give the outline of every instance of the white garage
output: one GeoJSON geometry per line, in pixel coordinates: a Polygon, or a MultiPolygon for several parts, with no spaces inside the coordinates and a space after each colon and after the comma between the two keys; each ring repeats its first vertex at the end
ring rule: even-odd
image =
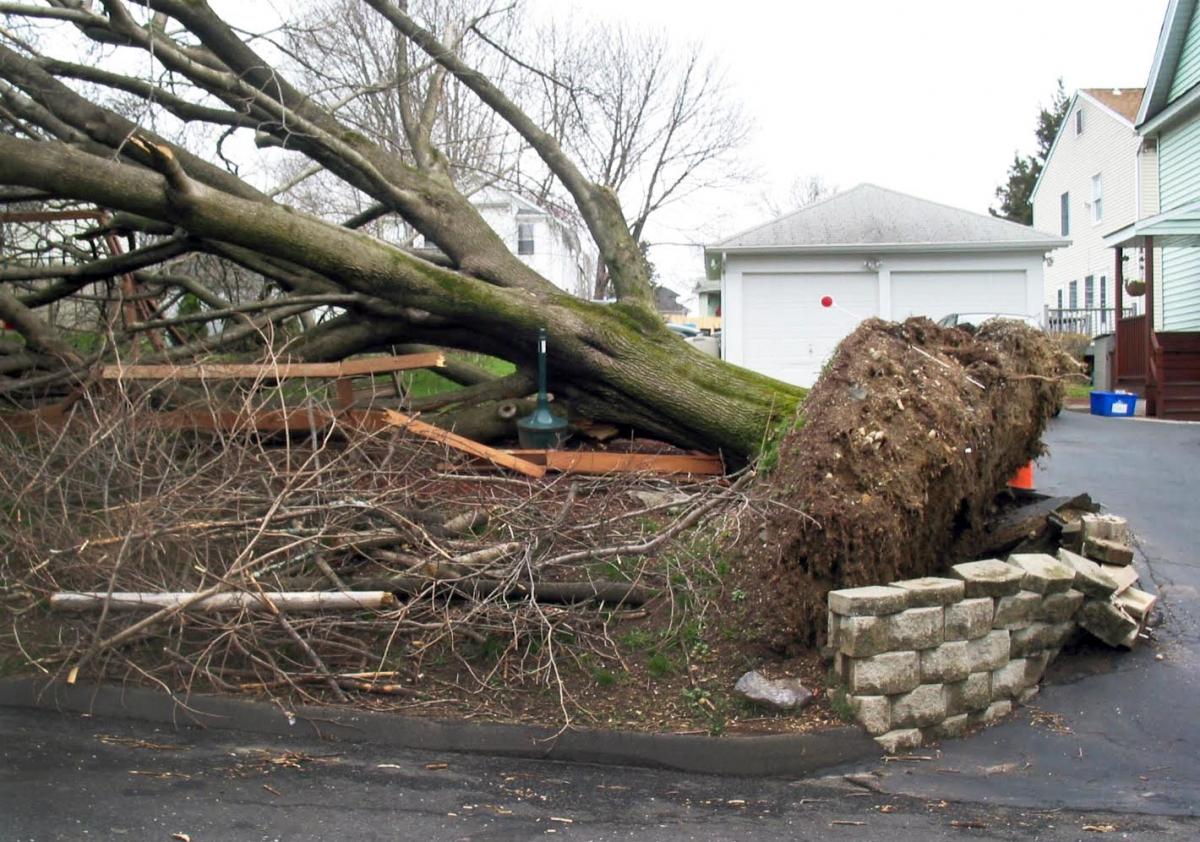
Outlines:
{"type": "Polygon", "coordinates": [[[719,272],[722,288],[722,354],[729,361],[798,385],[811,386],[839,341],[863,319],[875,316],[898,320],[918,315],[938,319],[951,313],[1006,313],[1040,317],[1043,299],[1043,259],[1049,250],[1069,244],[1067,240],[1014,223],[953,208],[870,185],[860,186],[705,248],[710,275],[719,272]]]}

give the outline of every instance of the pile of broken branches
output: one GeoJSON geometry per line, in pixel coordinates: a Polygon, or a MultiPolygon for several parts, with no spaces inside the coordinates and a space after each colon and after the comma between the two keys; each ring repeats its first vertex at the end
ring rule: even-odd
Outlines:
{"type": "Polygon", "coordinates": [[[336,425],[316,435],[264,437],[251,429],[209,437],[162,431],[135,421],[153,405],[154,390],[81,400],[69,425],[32,436],[0,433],[0,537],[7,551],[0,566],[0,597],[13,619],[0,634],[0,649],[21,668],[74,680],[132,679],[184,695],[191,689],[263,693],[314,702],[361,702],[411,709],[460,701],[486,687],[524,685],[548,689],[568,718],[572,700],[560,674],[564,662],[622,663],[612,630],[658,597],[674,611],[674,592],[692,589],[691,572],[656,562],[666,547],[702,522],[734,517],[749,503],[743,491],[749,477],[673,483],[645,478],[560,476],[535,482],[448,463],[444,448],[400,432],[345,435],[336,425]]]}

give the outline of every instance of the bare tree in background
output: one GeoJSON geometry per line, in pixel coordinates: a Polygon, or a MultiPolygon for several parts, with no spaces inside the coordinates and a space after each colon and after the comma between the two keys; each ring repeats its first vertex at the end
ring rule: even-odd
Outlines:
{"type": "Polygon", "coordinates": [[[773,218],[805,208],[840,192],[839,187],[829,185],[820,175],[796,176],[784,190],[764,189],[760,195],[758,203],[762,210],[773,218]]]}
{"type": "MultiPolygon", "coordinates": [[[[0,378],[0,391],[14,398],[32,399],[79,376],[95,359],[140,348],[143,360],[184,358],[243,345],[275,325],[324,303],[341,313],[278,350],[307,359],[333,359],[395,345],[420,343],[497,355],[517,363],[517,374],[481,385],[475,397],[525,394],[539,326],[550,331],[552,376],[580,414],[636,428],[678,443],[752,455],[775,424],[795,410],[803,391],[698,354],[672,336],[652,310],[649,270],[638,241],[638,222],[683,192],[699,151],[665,154],[668,144],[644,144],[644,160],[651,162],[631,224],[616,195],[620,169],[607,179],[594,176],[571,154],[595,141],[565,145],[489,75],[468,62],[460,34],[487,32],[490,15],[451,28],[386,0],[366,0],[356,8],[392,26],[397,45],[392,58],[405,72],[379,83],[405,82],[415,67],[457,82],[527,147],[572,202],[596,243],[617,303],[604,307],[567,296],[523,264],[485,222],[456,182],[452,135],[437,132],[415,109],[433,81],[407,88],[411,115],[397,92],[389,103],[407,146],[364,132],[365,113],[343,116],[337,80],[322,82],[324,54],[298,54],[280,43],[236,30],[202,0],[53,0],[0,6],[7,14],[0,40],[0,194],[9,199],[73,200],[114,211],[91,235],[139,234],[139,247],[118,257],[75,261],[52,273],[20,264],[0,270],[0,314],[40,362],[0,378]],[[148,353],[135,338],[148,328],[125,319],[99,349],[83,351],[66,341],[43,317],[43,308],[91,283],[128,274],[145,286],[138,296],[166,296],[196,281],[162,269],[163,262],[195,253],[209,254],[260,275],[269,285],[268,306],[234,301],[216,319],[240,313],[241,327],[148,353]],[[287,208],[237,174],[239,165],[225,152],[231,138],[254,137],[259,145],[294,150],[366,198],[363,211],[334,222],[287,208]],[[44,40],[62,42],[64,25],[105,51],[105,60],[70,61],[43,55],[30,31],[49,22],[59,24],[44,40]],[[436,259],[358,232],[365,221],[393,214],[440,252],[436,259]]],[[[668,128],[659,140],[702,119],[705,88],[688,81],[665,111],[668,128]]],[[[708,79],[699,63],[686,79],[708,79]]],[[[170,318],[154,320],[158,328],[171,329],[170,318]]]]}

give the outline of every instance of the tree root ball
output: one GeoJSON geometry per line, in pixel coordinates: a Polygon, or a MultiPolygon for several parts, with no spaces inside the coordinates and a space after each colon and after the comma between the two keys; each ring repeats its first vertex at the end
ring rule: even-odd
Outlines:
{"type": "Polygon", "coordinates": [[[843,341],[802,407],[804,422],[784,436],[778,463],[763,484],[762,492],[780,504],[754,557],[757,630],[762,641],[781,651],[820,642],[825,632],[827,595],[830,590],[929,575],[944,569],[957,539],[980,525],[997,494],[1017,469],[1041,453],[1040,437],[1049,419],[1061,408],[1065,375],[1077,368],[1046,334],[1014,321],[994,320],[973,335],[963,329],[941,328],[921,317],[900,324],[868,319],[843,341]]]}

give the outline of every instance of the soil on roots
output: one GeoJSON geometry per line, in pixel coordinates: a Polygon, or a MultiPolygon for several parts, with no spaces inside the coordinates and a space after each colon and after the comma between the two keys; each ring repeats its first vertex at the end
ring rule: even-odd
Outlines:
{"type": "Polygon", "coordinates": [[[761,544],[748,554],[747,582],[753,589],[759,638],[778,651],[820,642],[825,631],[827,594],[831,589],[881,583],[932,574],[954,560],[955,545],[980,526],[996,495],[1017,469],[1041,453],[1040,436],[1064,398],[1063,376],[1073,365],[1046,335],[1014,321],[990,321],[975,335],[961,329],[942,329],[927,319],[915,318],[899,324],[869,319],[842,342],[803,406],[804,422],[783,437],[778,461],[762,491],[778,505],[761,544]]]}

